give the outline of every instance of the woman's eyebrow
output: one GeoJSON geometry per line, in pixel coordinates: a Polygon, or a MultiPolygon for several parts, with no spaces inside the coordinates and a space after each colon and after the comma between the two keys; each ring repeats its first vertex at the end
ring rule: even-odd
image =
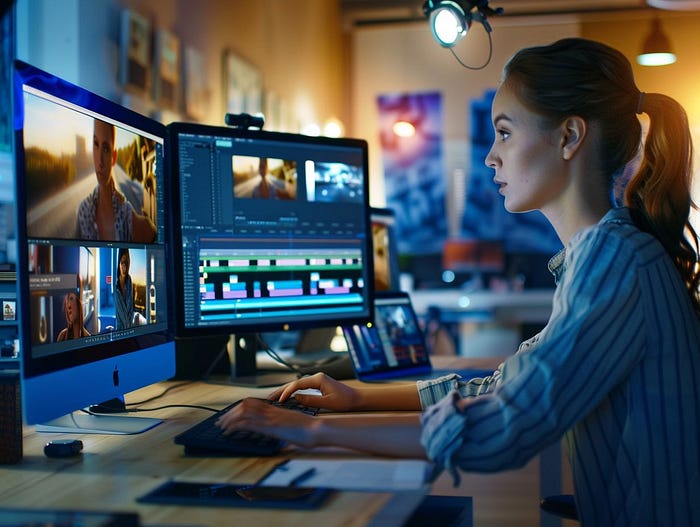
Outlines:
{"type": "Polygon", "coordinates": [[[502,113],[494,117],[493,122],[494,126],[498,124],[500,121],[504,121],[511,122],[512,124],[512,119],[507,116],[506,114],[502,113]]]}

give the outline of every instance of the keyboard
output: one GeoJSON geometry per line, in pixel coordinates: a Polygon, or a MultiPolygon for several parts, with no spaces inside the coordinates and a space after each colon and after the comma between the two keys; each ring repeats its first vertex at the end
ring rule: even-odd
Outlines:
{"type": "MultiPolygon", "coordinates": [[[[228,456],[232,457],[243,456],[274,456],[287,444],[282,440],[249,430],[236,430],[226,436],[216,423],[219,417],[241,402],[237,401],[224,409],[220,410],[178,435],[174,439],[175,444],[184,445],[185,455],[202,456],[228,456]]],[[[319,409],[303,405],[291,397],[283,403],[276,401],[266,401],[276,406],[302,412],[311,415],[316,415],[319,409]]]]}

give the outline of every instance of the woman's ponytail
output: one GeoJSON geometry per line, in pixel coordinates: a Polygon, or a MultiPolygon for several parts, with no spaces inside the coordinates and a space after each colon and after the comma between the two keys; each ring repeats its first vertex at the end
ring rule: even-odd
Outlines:
{"type": "Polygon", "coordinates": [[[695,207],[690,196],[693,150],[686,112],[673,98],[657,93],[639,93],[638,113],[647,113],[650,123],[644,146],[643,156],[639,168],[628,184],[625,193],[625,203],[630,209],[635,220],[641,228],[649,231],[659,239],[673,259],[683,278],[696,309],[700,314],[700,267],[698,263],[699,239],[689,220],[690,209],[695,207]]]}

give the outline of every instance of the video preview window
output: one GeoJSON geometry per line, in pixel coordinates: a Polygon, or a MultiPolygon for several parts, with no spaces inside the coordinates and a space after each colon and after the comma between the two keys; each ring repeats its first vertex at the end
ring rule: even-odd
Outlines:
{"type": "Polygon", "coordinates": [[[24,138],[27,205],[27,234],[31,238],[98,240],[149,243],[156,241],[158,221],[156,203],[157,144],[155,140],[30,93],[24,93],[25,111],[24,138]]]}
{"type": "MultiPolygon", "coordinates": [[[[127,337],[154,325],[167,323],[162,289],[164,252],[161,248],[129,248],[32,244],[29,248],[29,271],[31,338],[33,347],[82,339],[87,344],[127,337]]],[[[50,346],[45,352],[61,352],[65,346],[50,346]]]]}
{"type": "Polygon", "coordinates": [[[238,198],[276,199],[295,200],[297,195],[297,166],[295,161],[264,157],[258,157],[235,155],[231,157],[234,182],[234,196],[238,198]]]}
{"type": "Polygon", "coordinates": [[[363,203],[363,176],[361,167],[338,162],[316,162],[312,160],[306,160],[300,163],[295,160],[239,155],[233,155],[232,162],[234,197],[241,198],[293,200],[300,199],[312,202],[343,203],[363,203]],[[298,166],[302,168],[303,188],[298,188],[299,170],[298,166]]]}

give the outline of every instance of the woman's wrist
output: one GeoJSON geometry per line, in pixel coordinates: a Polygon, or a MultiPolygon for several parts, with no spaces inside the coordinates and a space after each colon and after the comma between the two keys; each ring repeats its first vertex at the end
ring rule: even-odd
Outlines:
{"type": "Polygon", "coordinates": [[[332,431],[332,426],[329,424],[327,419],[315,417],[312,421],[309,432],[310,432],[311,443],[310,447],[316,447],[330,444],[329,440],[331,439],[332,431]]]}

